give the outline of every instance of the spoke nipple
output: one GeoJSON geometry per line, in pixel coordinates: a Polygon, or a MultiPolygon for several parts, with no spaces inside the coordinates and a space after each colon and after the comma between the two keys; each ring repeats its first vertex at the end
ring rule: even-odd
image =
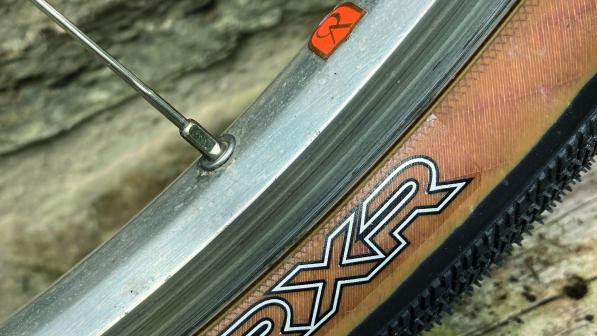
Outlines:
{"type": "Polygon", "coordinates": [[[218,138],[222,151],[219,157],[214,160],[210,160],[207,156],[202,157],[199,162],[200,166],[207,171],[212,171],[218,168],[226,163],[232,155],[234,151],[236,144],[235,137],[229,134],[225,134],[218,138]]]}
{"type": "Polygon", "coordinates": [[[213,136],[197,122],[191,119],[187,119],[187,123],[180,131],[181,136],[194,147],[202,153],[201,165],[204,170],[213,170],[224,164],[229,158],[234,150],[235,140],[233,136],[229,135],[224,135],[218,139],[213,136]]]}

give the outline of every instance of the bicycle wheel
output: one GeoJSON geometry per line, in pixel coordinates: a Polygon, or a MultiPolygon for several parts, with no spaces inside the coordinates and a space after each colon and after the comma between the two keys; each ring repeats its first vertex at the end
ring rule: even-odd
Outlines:
{"type": "Polygon", "coordinates": [[[390,0],[341,5],[322,24],[312,39],[330,37],[339,24],[351,29],[328,47],[316,39],[243,117],[227,131],[238,139],[237,151],[226,167],[208,174],[193,166],[110,241],[95,252],[40,297],[9,320],[2,331],[8,334],[73,335],[101,334],[312,335],[412,335],[430,327],[461,293],[468,290],[532,225],[544,210],[549,209],[587,166],[597,150],[597,1],[586,1],[458,2],[422,1],[412,6],[406,1],[390,0]]]}

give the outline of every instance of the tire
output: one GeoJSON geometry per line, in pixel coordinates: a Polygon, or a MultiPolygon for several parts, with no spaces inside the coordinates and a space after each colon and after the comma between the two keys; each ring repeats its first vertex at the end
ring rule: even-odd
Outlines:
{"type": "Polygon", "coordinates": [[[541,2],[527,1],[519,5],[476,58],[410,132],[402,138],[353,190],[307,237],[249,288],[208,326],[198,333],[208,335],[343,335],[416,335],[431,328],[463,293],[472,291],[493,264],[498,262],[528,233],[544,211],[551,209],[590,166],[597,149],[597,60],[592,46],[572,51],[581,35],[561,31],[562,27],[575,26],[579,33],[591,36],[585,43],[595,44],[594,19],[574,21],[554,20],[558,13],[541,2]],[[570,56],[530,60],[516,55],[532,55],[538,51],[533,42],[541,28],[543,41],[553,43],[550,53],[570,56]],[[565,94],[556,87],[566,87],[575,82],[564,101],[555,98],[535,99],[546,88],[565,94]],[[588,62],[579,73],[567,69],[570,64],[582,63],[583,56],[588,62]],[[508,71],[525,79],[509,80],[508,71]],[[534,128],[549,118],[541,131],[534,128]]]}
{"type": "Polygon", "coordinates": [[[535,222],[543,223],[541,214],[552,210],[581,178],[581,173],[588,171],[597,153],[597,77],[593,77],[558,121],[527,156],[505,179],[477,208],[460,228],[431,256],[417,270],[410,279],[354,331],[354,335],[366,335],[377,329],[377,335],[416,335],[430,328],[439,321],[443,312],[450,310],[450,306],[459,300],[462,294],[472,292],[474,285],[480,285],[480,281],[487,276],[492,265],[500,263],[504,256],[510,253],[514,244],[520,245],[525,234],[531,234],[535,222]],[[444,251],[459,251],[450,255],[444,251]],[[410,298],[408,293],[419,293],[410,298]],[[503,195],[513,195],[506,199],[503,195]]]}

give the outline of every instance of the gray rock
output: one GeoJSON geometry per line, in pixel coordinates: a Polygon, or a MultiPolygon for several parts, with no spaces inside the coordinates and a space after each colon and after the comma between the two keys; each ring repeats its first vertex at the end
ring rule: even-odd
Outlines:
{"type": "MultiPolygon", "coordinates": [[[[178,137],[177,130],[110,72],[26,1],[0,0],[0,172],[0,321],[41,291],[121,227],[197,157],[197,153],[178,137]]],[[[264,88],[305,43],[308,35],[334,1],[275,0],[259,1],[237,0],[93,0],[53,0],[52,3],[95,39],[157,89],[182,112],[198,120],[215,132],[222,131],[264,88]]]]}
{"type": "MultiPolygon", "coordinates": [[[[53,1],[56,6],[116,57],[129,66],[144,79],[160,88],[184,73],[203,70],[229,57],[237,48],[242,37],[280,24],[286,18],[329,7],[334,1],[292,1],[276,0],[258,1],[236,0],[185,0],[173,1],[151,0],[128,0],[68,1],[53,1]]],[[[0,154],[10,152],[69,130],[79,123],[101,112],[127,102],[134,98],[134,92],[127,88],[104,67],[34,7],[30,2],[2,0],[0,4],[0,32],[3,37],[0,41],[0,106],[0,154]]]]}

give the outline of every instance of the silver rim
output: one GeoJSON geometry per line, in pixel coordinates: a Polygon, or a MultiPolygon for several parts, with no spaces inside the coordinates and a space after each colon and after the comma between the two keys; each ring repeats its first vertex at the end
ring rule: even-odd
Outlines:
{"type": "Polygon", "coordinates": [[[363,0],[354,2],[368,11],[347,42],[326,62],[305,48],[244,115],[227,130],[237,141],[234,157],[221,169],[208,173],[193,165],[117,234],[64,276],[46,292],[8,320],[0,331],[4,335],[55,335],[144,334],[175,335],[187,333],[201,327],[254,278],[263,272],[295,241],[308,231],[367,171],[433,100],[469,58],[512,6],[515,1],[363,0]]]}

